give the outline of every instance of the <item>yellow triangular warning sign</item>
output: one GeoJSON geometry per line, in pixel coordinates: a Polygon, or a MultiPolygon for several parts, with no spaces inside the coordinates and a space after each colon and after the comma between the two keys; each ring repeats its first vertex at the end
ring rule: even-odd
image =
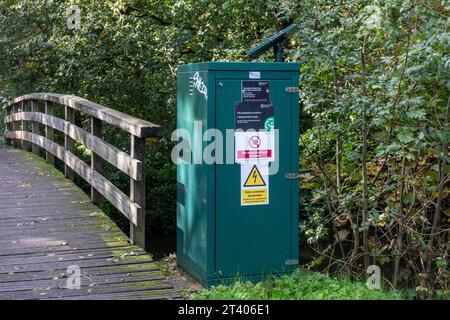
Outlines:
{"type": "Polygon", "coordinates": [[[251,171],[244,184],[244,187],[263,186],[266,186],[266,184],[259,171],[256,165],[254,165],[251,171]]]}

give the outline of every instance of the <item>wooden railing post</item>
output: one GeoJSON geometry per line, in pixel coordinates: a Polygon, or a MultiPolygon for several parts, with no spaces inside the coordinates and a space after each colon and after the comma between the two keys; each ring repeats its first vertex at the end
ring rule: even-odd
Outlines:
{"type": "Polygon", "coordinates": [[[130,222],[130,238],[133,244],[135,244],[145,249],[145,233],[146,229],[145,220],[145,139],[141,138],[131,135],[131,157],[138,160],[142,162],[142,175],[139,181],[130,178],[130,200],[140,206],[141,209],[138,211],[137,218],[137,227],[130,222]]]}
{"type": "MultiPolygon", "coordinates": [[[[13,123],[7,122],[5,128],[5,136],[7,132],[13,131],[12,124],[13,123]]],[[[12,114],[13,108],[12,106],[7,106],[5,110],[5,116],[9,116],[12,114]]],[[[12,145],[12,139],[6,138],[5,139],[6,146],[7,145],[12,145]]]]}
{"type": "MultiPolygon", "coordinates": [[[[53,103],[49,101],[45,101],[45,114],[52,116],[54,115],[54,110],[53,103]]],[[[53,128],[49,126],[45,126],[45,137],[49,140],[54,141],[54,130],[53,128]]],[[[46,151],[46,159],[47,163],[54,165],[54,155],[52,154],[48,151],[46,151]]]]}
{"type": "MultiPolygon", "coordinates": [[[[65,133],[64,140],[64,145],[66,153],[68,151],[73,153],[74,147],[74,141],[71,137],[66,134],[65,133]]],[[[65,106],[65,120],[70,123],[73,124],[75,119],[75,112],[71,107],[65,106]]],[[[71,180],[74,180],[74,174],[73,170],[68,166],[70,165],[65,164],[65,177],[71,180]]]]}
{"type": "MultiPolygon", "coordinates": [[[[21,130],[24,131],[28,131],[27,125],[27,121],[22,120],[20,126],[21,130]]],[[[21,148],[25,150],[28,150],[28,146],[29,146],[28,142],[24,140],[21,140],[21,148]]],[[[26,102],[21,102],[20,112],[28,111],[27,110],[26,102]]]]}
{"type": "MultiPolygon", "coordinates": [[[[12,121],[12,130],[14,131],[18,131],[19,129],[19,125],[18,121],[14,121],[13,123],[12,121]]],[[[12,111],[11,114],[14,114],[18,112],[20,108],[18,104],[14,104],[12,107],[12,111]]],[[[21,145],[17,139],[16,138],[13,142],[14,147],[19,147],[17,146],[21,145]]]]}
{"type": "MultiPolygon", "coordinates": [[[[35,121],[32,121],[31,125],[32,127],[32,133],[35,134],[39,134],[39,123],[35,121]]],[[[32,100],[30,101],[31,105],[31,112],[36,112],[36,114],[39,110],[38,109],[38,101],[34,100],[32,100]]],[[[32,144],[32,152],[38,154],[39,154],[39,150],[40,148],[36,144],[32,144]]]]}
{"type": "MultiPolygon", "coordinates": [[[[91,134],[100,138],[102,138],[102,121],[99,119],[92,116],[91,117],[91,134]]],[[[102,169],[102,158],[98,156],[95,152],[91,150],[91,166],[92,170],[101,173],[102,169]]],[[[100,205],[103,200],[102,196],[95,188],[91,186],[91,200],[94,204],[99,205],[100,205]]]]}

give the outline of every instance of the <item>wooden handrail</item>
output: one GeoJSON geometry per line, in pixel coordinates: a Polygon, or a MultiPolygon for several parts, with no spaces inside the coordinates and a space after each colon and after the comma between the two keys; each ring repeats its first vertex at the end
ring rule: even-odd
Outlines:
{"type": "Polygon", "coordinates": [[[145,248],[145,138],[160,136],[160,127],[154,124],[75,96],[52,93],[32,93],[13,99],[8,105],[4,107],[6,130],[5,136],[8,144],[13,140],[19,141],[22,148],[28,150],[30,142],[34,153],[39,153],[40,148],[45,150],[47,162],[54,165],[54,157],[58,158],[64,162],[66,177],[73,180],[75,172],[91,185],[91,199],[93,203],[99,205],[103,199],[107,200],[119,210],[130,222],[130,238],[131,242],[145,248]],[[125,153],[102,139],[102,121],[117,127],[130,134],[130,154],[125,153]],[[106,161],[130,177],[130,193],[129,197],[101,175],[102,161],[106,161]],[[87,165],[73,153],[75,140],[84,145],[91,151],[91,166],[87,165]],[[91,120],[91,133],[74,124],[74,115],[76,110],[89,115],[91,120]],[[65,106],[65,119],[54,116],[54,104],[59,104],[65,106]],[[64,146],[57,144],[54,140],[54,130],[64,133],[64,146]],[[45,112],[38,112],[38,101],[45,101],[45,112]],[[39,124],[45,125],[45,137],[39,134],[39,124]],[[31,123],[31,131],[28,130],[28,123],[31,123]]]}
{"type": "Polygon", "coordinates": [[[80,111],[93,117],[118,127],[136,137],[143,138],[159,136],[160,130],[159,126],[144,120],[139,119],[121,112],[90,101],[76,96],[53,93],[31,93],[13,99],[5,108],[20,104],[22,102],[34,100],[51,102],[69,107],[74,110],[80,111]]]}

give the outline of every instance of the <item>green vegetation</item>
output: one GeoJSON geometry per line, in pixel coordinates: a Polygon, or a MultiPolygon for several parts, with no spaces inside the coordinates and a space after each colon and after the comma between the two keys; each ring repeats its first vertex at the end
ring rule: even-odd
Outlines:
{"type": "Polygon", "coordinates": [[[234,299],[257,300],[261,299],[288,300],[396,300],[404,298],[400,293],[374,289],[368,289],[363,283],[357,282],[353,282],[347,279],[341,279],[331,278],[321,273],[313,272],[296,271],[292,275],[273,278],[254,284],[250,282],[245,282],[237,280],[230,286],[219,285],[211,288],[191,295],[191,299],[210,299],[215,300],[234,299]]]}
{"type": "MultiPolygon", "coordinates": [[[[242,61],[247,50],[278,30],[294,22],[300,26],[288,44],[287,61],[301,62],[300,168],[301,172],[300,211],[302,251],[310,253],[300,261],[312,269],[357,280],[371,263],[379,265],[385,278],[397,288],[412,288],[418,297],[445,298],[449,297],[450,163],[449,149],[450,133],[450,63],[449,2],[439,0],[300,0],[122,0],[106,1],[84,0],[62,1],[38,0],[1,0],[0,5],[0,102],[25,93],[40,91],[74,94],[161,125],[163,129],[161,140],[148,140],[147,191],[149,227],[173,234],[175,227],[176,180],[174,164],[170,161],[171,133],[176,125],[176,69],[179,64],[209,60],[242,61]],[[73,3],[82,8],[80,29],[75,30],[67,28],[65,10],[73,3]]],[[[128,137],[106,127],[106,139],[125,151],[128,147],[128,137]]],[[[129,183],[121,174],[105,168],[107,178],[126,191],[129,183]]],[[[89,120],[78,114],[76,121],[87,128],[89,120]]],[[[267,53],[260,60],[270,62],[272,53],[267,53]]],[[[114,210],[106,205],[105,210],[111,214],[114,210]]]]}

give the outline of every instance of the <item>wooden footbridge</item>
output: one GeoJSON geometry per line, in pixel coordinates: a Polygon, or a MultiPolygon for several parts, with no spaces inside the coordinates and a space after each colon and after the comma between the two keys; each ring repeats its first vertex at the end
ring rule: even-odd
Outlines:
{"type": "Polygon", "coordinates": [[[49,93],[35,93],[16,98],[4,108],[6,129],[5,136],[8,147],[0,148],[0,299],[175,299],[181,297],[179,282],[162,271],[158,264],[143,250],[145,243],[145,138],[159,136],[159,126],[75,96],[49,93]],[[130,135],[130,153],[121,150],[102,139],[103,122],[118,128],[130,135]],[[130,240],[97,206],[103,201],[108,201],[130,220],[130,240]],[[105,161],[130,177],[130,190],[128,194],[120,190],[102,175],[102,168],[105,161]],[[90,197],[73,183],[76,173],[92,187],[90,197]],[[75,145],[83,145],[91,154],[89,164],[76,157],[75,145]],[[90,121],[90,131],[75,124],[75,113],[80,113],[90,121]],[[54,168],[55,158],[59,159],[64,166],[64,174],[54,168]],[[58,108],[60,113],[64,115],[57,118],[58,108]]]}

